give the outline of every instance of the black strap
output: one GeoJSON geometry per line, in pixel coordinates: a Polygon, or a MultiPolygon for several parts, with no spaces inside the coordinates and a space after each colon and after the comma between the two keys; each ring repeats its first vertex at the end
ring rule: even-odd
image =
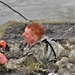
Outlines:
{"type": "Polygon", "coordinates": [[[52,50],[55,57],[55,61],[56,59],[56,54],[51,44],[49,44],[51,43],[46,40],[48,39],[43,39],[45,40],[41,41],[46,43],[46,49],[48,49],[48,44],[51,48],[51,50],[52,50]]]}

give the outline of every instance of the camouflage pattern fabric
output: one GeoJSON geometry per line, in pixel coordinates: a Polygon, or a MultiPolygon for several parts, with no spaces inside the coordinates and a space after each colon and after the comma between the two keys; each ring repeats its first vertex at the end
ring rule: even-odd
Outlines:
{"type": "MultiPolygon", "coordinates": [[[[53,53],[53,51],[52,51],[50,46],[49,45],[47,50],[46,45],[46,43],[41,41],[45,40],[43,39],[45,38],[42,39],[34,44],[32,47],[29,47],[29,45],[25,44],[22,44],[22,48],[23,46],[24,45],[25,46],[23,50],[21,47],[17,49],[21,50],[22,49],[21,53],[20,54],[22,55],[19,55],[19,52],[18,53],[19,56],[18,57],[17,59],[13,59],[11,58],[5,65],[6,68],[9,69],[15,69],[21,71],[28,71],[39,70],[41,65],[46,66],[47,69],[48,67],[51,68],[49,67],[51,63],[55,63],[50,61],[53,60],[55,57],[53,53]],[[47,64],[48,62],[49,66],[45,64],[47,64]]],[[[56,54],[57,61],[58,59],[59,61],[62,57],[63,55],[64,57],[65,52],[64,48],[57,42],[50,40],[52,39],[47,39],[48,41],[48,43],[49,41],[52,46],[56,54]]]]}

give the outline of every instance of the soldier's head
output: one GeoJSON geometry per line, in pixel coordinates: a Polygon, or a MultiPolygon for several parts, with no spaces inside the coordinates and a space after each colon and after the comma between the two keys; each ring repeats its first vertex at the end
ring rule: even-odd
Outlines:
{"type": "Polygon", "coordinates": [[[33,45],[36,41],[41,39],[44,33],[44,29],[41,24],[37,23],[31,23],[30,25],[29,23],[25,29],[24,33],[22,35],[24,38],[26,43],[30,44],[28,45],[33,45]]]}

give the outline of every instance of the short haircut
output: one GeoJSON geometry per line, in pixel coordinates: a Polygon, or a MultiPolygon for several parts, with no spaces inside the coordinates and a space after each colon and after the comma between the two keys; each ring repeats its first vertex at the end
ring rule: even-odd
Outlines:
{"type": "Polygon", "coordinates": [[[43,35],[44,33],[44,29],[42,25],[38,23],[34,22],[34,23],[29,24],[28,23],[27,28],[31,30],[31,35],[36,35],[38,38],[39,40],[43,35]]]}

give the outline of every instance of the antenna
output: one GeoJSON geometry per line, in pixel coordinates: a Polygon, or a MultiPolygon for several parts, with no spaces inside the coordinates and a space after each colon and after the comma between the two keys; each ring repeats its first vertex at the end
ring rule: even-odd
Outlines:
{"type": "Polygon", "coordinates": [[[7,4],[2,1],[0,1],[0,3],[4,4],[6,6],[12,10],[17,13],[23,18],[28,21],[29,20],[22,15],[22,14],[15,10],[7,4]]]}

